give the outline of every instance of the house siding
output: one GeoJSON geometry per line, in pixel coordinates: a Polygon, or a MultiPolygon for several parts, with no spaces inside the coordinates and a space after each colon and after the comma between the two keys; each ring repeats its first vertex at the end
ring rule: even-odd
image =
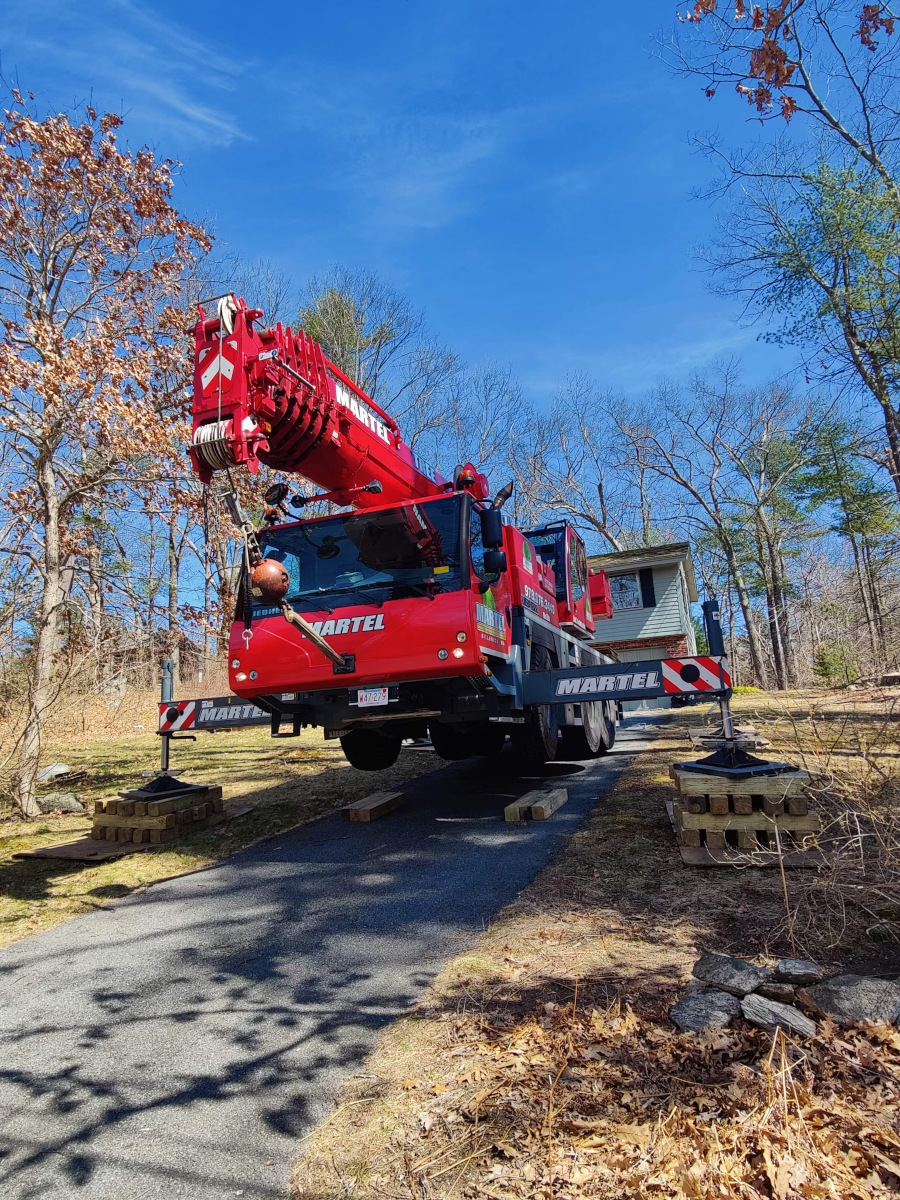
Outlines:
{"type": "Polygon", "coordinates": [[[690,620],[684,609],[684,591],[681,579],[681,569],[675,565],[653,568],[653,578],[657,604],[651,608],[618,610],[610,620],[598,623],[595,637],[603,642],[624,641],[648,637],[665,637],[670,635],[687,633],[692,628],[690,620]]]}

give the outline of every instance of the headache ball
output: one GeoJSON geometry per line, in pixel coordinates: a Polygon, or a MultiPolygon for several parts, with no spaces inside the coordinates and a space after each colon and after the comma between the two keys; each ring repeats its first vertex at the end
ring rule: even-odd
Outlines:
{"type": "Polygon", "coordinates": [[[289,576],[282,563],[272,559],[266,558],[257,563],[251,570],[251,592],[255,599],[270,603],[279,603],[287,594],[290,583],[289,576]]]}

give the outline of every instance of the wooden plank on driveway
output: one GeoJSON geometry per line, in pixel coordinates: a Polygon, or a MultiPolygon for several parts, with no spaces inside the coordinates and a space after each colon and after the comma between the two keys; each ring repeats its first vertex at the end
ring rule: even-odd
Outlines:
{"type": "Polygon", "coordinates": [[[346,806],[340,810],[343,819],[356,822],[370,822],[386,815],[400,807],[404,803],[403,793],[398,791],[393,792],[384,791],[378,792],[346,806]]]}

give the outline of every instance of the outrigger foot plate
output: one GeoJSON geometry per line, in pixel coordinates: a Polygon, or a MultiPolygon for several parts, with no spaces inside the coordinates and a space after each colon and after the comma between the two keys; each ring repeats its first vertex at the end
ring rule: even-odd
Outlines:
{"type": "Polygon", "coordinates": [[[740,778],[779,775],[795,773],[800,769],[795,766],[781,762],[772,762],[756,757],[732,742],[719,748],[713,753],[701,759],[676,764],[677,769],[691,773],[740,778]]]}

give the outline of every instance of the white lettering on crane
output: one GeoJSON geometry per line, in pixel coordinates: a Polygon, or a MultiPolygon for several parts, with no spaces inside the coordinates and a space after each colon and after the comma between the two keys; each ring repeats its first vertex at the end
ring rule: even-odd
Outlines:
{"type": "Polygon", "coordinates": [[[334,380],[336,402],[346,409],[362,423],[387,444],[391,443],[390,433],[386,425],[359,398],[354,396],[341,382],[334,380]]]}
{"type": "Polygon", "coordinates": [[[557,681],[556,696],[571,696],[612,691],[659,690],[658,675],[655,671],[644,673],[579,677],[557,681]]]}
{"type": "Polygon", "coordinates": [[[310,623],[316,633],[324,637],[341,635],[351,633],[377,631],[385,628],[385,618],[383,613],[362,615],[334,620],[315,621],[310,623]]]}

